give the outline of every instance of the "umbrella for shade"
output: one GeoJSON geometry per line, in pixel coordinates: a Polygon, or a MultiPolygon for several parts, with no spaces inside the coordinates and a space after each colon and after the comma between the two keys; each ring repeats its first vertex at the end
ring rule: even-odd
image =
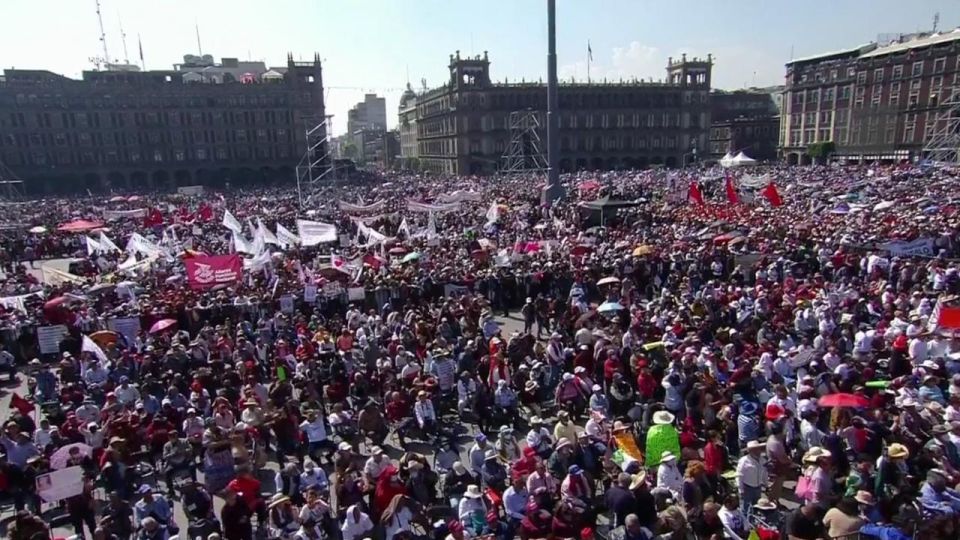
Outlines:
{"type": "Polygon", "coordinates": [[[28,232],[34,234],[40,234],[45,233],[47,232],[47,228],[43,226],[36,226],[29,229],[28,232]]]}
{"type": "Polygon", "coordinates": [[[614,284],[619,284],[621,279],[611,276],[610,277],[606,277],[598,281],[597,284],[599,286],[614,284]]]}
{"type": "Polygon", "coordinates": [[[401,246],[395,246],[388,251],[392,255],[402,255],[406,253],[407,253],[407,249],[405,247],[401,246]]]}
{"type": "Polygon", "coordinates": [[[44,303],[43,309],[46,310],[53,309],[64,304],[69,300],[65,296],[60,296],[52,299],[44,303]]]}
{"type": "Polygon", "coordinates": [[[162,319],[151,326],[149,333],[153,334],[162,332],[176,325],[177,321],[173,319],[162,319]]]}
{"type": "Polygon", "coordinates": [[[101,294],[106,292],[115,288],[115,284],[105,283],[100,283],[92,286],[87,290],[87,294],[94,295],[101,294]]]}
{"type": "Polygon", "coordinates": [[[89,337],[100,346],[105,346],[116,343],[118,339],[117,333],[112,331],[106,330],[91,333],[89,337]]]}
{"type": "Polygon", "coordinates": [[[406,255],[405,255],[401,261],[401,262],[405,263],[419,260],[421,256],[420,253],[416,252],[412,252],[406,255]]]}
{"type": "Polygon", "coordinates": [[[817,405],[821,407],[835,407],[858,408],[866,408],[870,406],[870,401],[866,398],[858,395],[847,393],[838,393],[826,395],[817,400],[817,405]]]}
{"type": "Polygon", "coordinates": [[[102,222],[97,222],[80,219],[77,219],[60,225],[57,230],[61,232],[85,232],[100,228],[104,225],[102,222]]]}
{"type": "Polygon", "coordinates": [[[633,256],[638,257],[647,255],[653,252],[652,246],[648,245],[641,245],[636,247],[633,251],[633,256]]]}
{"type": "Polygon", "coordinates": [[[73,443],[60,448],[51,455],[50,462],[51,468],[57,470],[65,468],[71,455],[71,451],[75,448],[74,453],[79,452],[80,455],[84,457],[90,457],[92,454],[92,449],[90,446],[83,443],[73,443]]]}
{"type": "Polygon", "coordinates": [[[616,302],[605,302],[598,307],[597,311],[602,313],[607,312],[619,311],[625,309],[622,305],[616,302]]]}

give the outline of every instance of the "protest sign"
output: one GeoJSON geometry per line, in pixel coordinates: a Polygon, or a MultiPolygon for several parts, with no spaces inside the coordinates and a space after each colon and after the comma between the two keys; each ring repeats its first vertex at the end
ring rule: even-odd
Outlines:
{"type": "Polygon", "coordinates": [[[39,475],[35,479],[36,493],[46,502],[55,502],[82,494],[84,485],[83,476],[83,470],[81,466],[73,466],[39,475]]]}
{"type": "Polygon", "coordinates": [[[60,341],[67,335],[69,329],[64,325],[55,325],[51,326],[37,327],[37,338],[41,354],[58,354],[60,341]]]}

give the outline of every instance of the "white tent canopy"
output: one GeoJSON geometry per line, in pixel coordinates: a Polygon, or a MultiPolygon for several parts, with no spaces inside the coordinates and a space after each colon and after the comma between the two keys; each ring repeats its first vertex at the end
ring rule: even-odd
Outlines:
{"type": "Polygon", "coordinates": [[[720,161],[721,166],[726,167],[736,167],[754,165],[758,162],[755,160],[747,156],[742,151],[732,158],[728,152],[720,161]]]}

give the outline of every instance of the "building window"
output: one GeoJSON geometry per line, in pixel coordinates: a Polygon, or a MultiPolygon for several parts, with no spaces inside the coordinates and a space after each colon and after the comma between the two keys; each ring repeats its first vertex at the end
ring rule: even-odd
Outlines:
{"type": "Polygon", "coordinates": [[[883,81],[883,68],[878,68],[874,70],[873,75],[873,81],[875,84],[883,81]]]}
{"type": "Polygon", "coordinates": [[[915,77],[922,75],[924,63],[922,60],[913,63],[912,68],[912,76],[915,77]]]}
{"type": "Polygon", "coordinates": [[[175,150],[174,153],[174,160],[180,162],[185,161],[186,157],[185,152],[184,150],[175,150]]]}
{"type": "Polygon", "coordinates": [[[850,98],[851,94],[851,86],[848,85],[841,88],[841,99],[843,99],[847,100],[850,98]]]}
{"type": "Polygon", "coordinates": [[[934,73],[940,73],[944,71],[946,63],[946,57],[942,57],[935,59],[933,69],[934,73]]]}
{"type": "Polygon", "coordinates": [[[837,79],[838,77],[838,70],[836,69],[832,69],[830,72],[830,80],[833,81],[837,79]]]}
{"type": "Polygon", "coordinates": [[[223,148],[218,148],[216,151],[216,156],[217,160],[226,161],[228,158],[228,153],[227,149],[223,148]]]}
{"type": "Polygon", "coordinates": [[[821,125],[830,123],[832,119],[832,113],[829,111],[824,111],[820,113],[820,123],[821,125]]]}
{"type": "Polygon", "coordinates": [[[801,143],[801,132],[798,128],[790,131],[790,144],[796,145],[801,143]]]}
{"type": "Polygon", "coordinates": [[[153,156],[153,160],[156,162],[162,162],[163,160],[162,152],[159,150],[154,150],[153,156]]]}
{"type": "Polygon", "coordinates": [[[818,135],[819,135],[819,139],[817,139],[821,142],[829,141],[831,136],[830,129],[826,128],[822,128],[824,129],[820,129],[818,135]]]}
{"type": "Polygon", "coordinates": [[[818,103],[820,94],[820,90],[818,89],[816,90],[812,90],[810,93],[810,104],[814,104],[818,103]]]}
{"type": "Polygon", "coordinates": [[[805,114],[805,127],[809,127],[813,125],[816,121],[816,113],[814,112],[809,112],[805,114]]]}
{"type": "Polygon", "coordinates": [[[874,106],[879,106],[881,101],[882,93],[882,88],[879,84],[873,87],[871,103],[874,106]]]}
{"type": "Polygon", "coordinates": [[[858,85],[861,85],[866,84],[867,76],[867,72],[865,71],[859,71],[857,74],[857,79],[856,81],[858,85]]]}
{"type": "Polygon", "coordinates": [[[848,67],[847,70],[847,77],[850,78],[854,77],[854,76],[856,72],[855,67],[848,67]]]}
{"type": "Polygon", "coordinates": [[[894,67],[893,65],[892,76],[892,80],[898,80],[902,78],[903,69],[903,65],[895,65],[894,67]]]}
{"type": "Polygon", "coordinates": [[[827,88],[823,90],[823,102],[832,102],[834,99],[835,89],[831,87],[832,88],[827,88]]]}
{"type": "Polygon", "coordinates": [[[934,76],[931,81],[931,90],[935,91],[939,91],[942,87],[943,83],[943,76],[934,76]]]}
{"type": "Polygon", "coordinates": [[[206,149],[201,148],[196,150],[196,156],[197,160],[204,161],[208,159],[208,154],[206,149]]]}
{"type": "Polygon", "coordinates": [[[914,139],[915,131],[915,127],[909,126],[910,127],[905,127],[903,141],[905,143],[912,143],[914,139]]]}

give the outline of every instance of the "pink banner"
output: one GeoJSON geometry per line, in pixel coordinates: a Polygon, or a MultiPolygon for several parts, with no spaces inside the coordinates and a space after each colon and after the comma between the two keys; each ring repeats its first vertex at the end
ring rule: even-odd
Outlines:
{"type": "Polygon", "coordinates": [[[236,254],[229,255],[205,256],[192,257],[184,260],[189,284],[192,288],[201,289],[223,284],[232,284],[240,281],[242,276],[242,258],[236,254]]]}

